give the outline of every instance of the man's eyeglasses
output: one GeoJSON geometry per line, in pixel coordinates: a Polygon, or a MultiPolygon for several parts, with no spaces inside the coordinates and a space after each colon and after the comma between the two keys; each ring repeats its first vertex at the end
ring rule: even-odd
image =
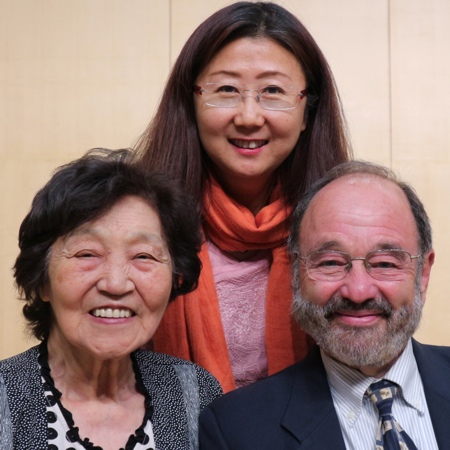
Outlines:
{"type": "Polygon", "coordinates": [[[246,92],[256,92],[256,100],[262,108],[269,110],[287,110],[294,109],[298,104],[299,100],[307,95],[306,89],[300,91],[298,87],[271,85],[256,89],[245,89],[241,86],[218,83],[206,83],[203,87],[196,85],[194,88],[194,92],[203,97],[206,104],[213,107],[228,108],[233,108],[239,106],[241,102],[245,102],[246,92]]]}
{"type": "Polygon", "coordinates": [[[305,257],[298,256],[298,258],[305,262],[307,271],[309,277],[316,281],[339,281],[345,278],[352,268],[352,261],[357,260],[362,260],[368,273],[375,279],[382,281],[398,281],[404,278],[405,272],[412,262],[412,260],[420,257],[422,255],[412,256],[408,251],[397,249],[379,250],[368,253],[365,257],[351,257],[348,253],[337,251],[322,250],[313,252],[305,257]]]}

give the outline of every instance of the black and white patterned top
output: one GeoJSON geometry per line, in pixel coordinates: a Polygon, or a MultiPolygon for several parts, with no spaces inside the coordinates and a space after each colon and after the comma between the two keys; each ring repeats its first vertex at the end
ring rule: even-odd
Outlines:
{"type": "Polygon", "coordinates": [[[12,427],[10,414],[8,404],[6,390],[3,380],[2,376],[0,374],[0,450],[12,450],[12,427]]]}
{"type": "MultiPolygon", "coordinates": [[[[46,404],[48,427],[48,438],[49,450],[104,450],[100,447],[93,444],[88,438],[82,439],[79,435],[79,430],[75,425],[72,415],[61,403],[61,393],[56,387],[51,376],[51,372],[48,362],[48,352],[46,343],[45,341],[40,344],[39,349],[40,352],[38,362],[41,368],[41,378],[44,388],[47,406],[46,404]]],[[[145,412],[141,426],[129,438],[124,449],[123,447],[119,450],[155,450],[153,430],[151,419],[153,408],[151,404],[151,399],[143,383],[139,368],[132,354],[133,369],[135,374],[137,391],[145,397],[145,412]]]]}
{"type": "MultiPolygon", "coordinates": [[[[216,379],[204,369],[192,363],[166,355],[139,350],[132,353],[141,375],[143,384],[150,397],[150,402],[153,409],[151,420],[154,436],[155,450],[198,450],[198,413],[213,400],[221,395],[222,390],[216,379]]],[[[15,450],[49,450],[47,435],[47,404],[38,361],[39,353],[38,347],[34,347],[24,353],[0,362],[0,373],[3,377],[6,388],[13,430],[13,445],[15,450]]]]}

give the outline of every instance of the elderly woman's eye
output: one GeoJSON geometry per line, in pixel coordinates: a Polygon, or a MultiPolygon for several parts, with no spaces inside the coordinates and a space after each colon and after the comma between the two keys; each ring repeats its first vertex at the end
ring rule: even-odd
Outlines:
{"type": "Polygon", "coordinates": [[[151,255],[146,253],[144,254],[140,254],[136,255],[135,259],[148,260],[156,260],[154,259],[156,258],[151,255]]]}
{"type": "Polygon", "coordinates": [[[91,258],[97,256],[94,252],[91,252],[87,251],[85,252],[80,252],[75,255],[76,257],[81,258],[91,258]]]}

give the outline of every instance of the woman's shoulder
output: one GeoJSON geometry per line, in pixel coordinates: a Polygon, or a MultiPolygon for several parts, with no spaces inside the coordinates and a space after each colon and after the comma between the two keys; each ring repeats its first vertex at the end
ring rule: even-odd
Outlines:
{"type": "Polygon", "coordinates": [[[222,389],[216,378],[205,369],[192,362],[168,355],[151,351],[139,350],[134,353],[144,379],[148,376],[177,377],[183,386],[195,386],[198,390],[200,397],[200,404],[204,401],[208,403],[214,399],[222,395],[222,389]]]}
{"type": "Polygon", "coordinates": [[[24,352],[9,358],[0,361],[0,373],[2,373],[4,378],[9,375],[14,376],[15,373],[23,374],[29,370],[35,370],[37,367],[36,363],[38,359],[39,353],[39,347],[35,346],[24,352]]]}

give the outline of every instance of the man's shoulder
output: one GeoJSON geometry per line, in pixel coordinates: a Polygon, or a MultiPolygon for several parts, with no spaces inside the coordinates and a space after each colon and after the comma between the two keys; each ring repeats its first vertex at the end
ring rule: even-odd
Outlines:
{"type": "Polygon", "coordinates": [[[436,357],[439,362],[446,365],[450,368],[450,347],[446,346],[439,346],[419,343],[419,342],[413,339],[413,348],[414,354],[419,363],[424,359],[432,358],[435,359],[436,357]]]}
{"type": "MultiPolygon", "coordinates": [[[[228,393],[215,401],[209,406],[217,413],[222,413],[226,414],[237,409],[244,416],[253,414],[260,415],[264,410],[272,415],[276,415],[281,414],[294,391],[300,386],[302,391],[300,397],[304,394],[305,398],[309,398],[308,391],[316,389],[316,383],[320,376],[326,380],[326,377],[321,360],[319,350],[317,349],[309,354],[303,361],[298,362],[279,372],[267,378],[250,385],[228,393]]],[[[323,383],[320,388],[323,389],[323,383]]]]}
{"type": "Polygon", "coordinates": [[[315,347],[305,359],[265,379],[226,394],[204,409],[200,416],[200,447],[206,449],[223,449],[227,448],[240,449],[298,448],[299,442],[309,440],[309,444],[304,448],[320,448],[313,446],[319,441],[325,444],[321,448],[328,448],[330,435],[332,441],[339,437],[339,425],[319,350],[315,347]],[[317,431],[323,423],[327,423],[327,432],[318,436],[317,431]]]}

